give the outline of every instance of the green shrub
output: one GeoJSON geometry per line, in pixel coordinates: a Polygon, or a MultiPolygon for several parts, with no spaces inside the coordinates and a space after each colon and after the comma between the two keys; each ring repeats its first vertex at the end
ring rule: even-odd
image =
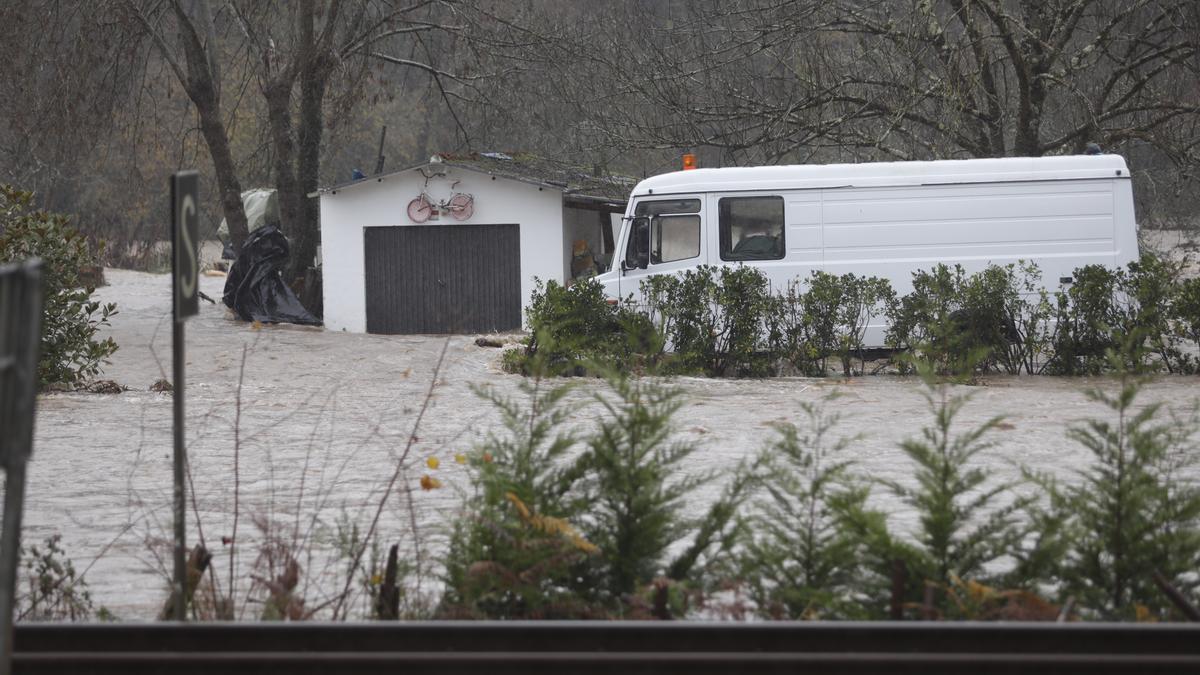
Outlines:
{"type": "MultiPolygon", "coordinates": [[[[808,288],[802,298],[803,312],[810,324],[809,336],[813,343],[811,350],[819,361],[822,374],[826,371],[828,358],[837,358],[846,377],[855,374],[852,362],[854,354],[862,352],[866,330],[872,318],[884,314],[895,302],[895,294],[887,280],[874,277],[861,277],[851,274],[838,276],[815,270],[808,282],[808,288]]],[[[862,374],[863,365],[861,359],[857,373],[862,374]]]]}
{"type": "Polygon", "coordinates": [[[793,281],[780,293],[772,293],[768,279],[758,268],[747,266],[701,266],[678,275],[653,275],[640,282],[644,310],[607,304],[601,285],[590,280],[565,288],[553,282],[539,286],[527,314],[534,331],[524,352],[505,354],[505,368],[524,373],[527,357],[542,350],[560,372],[588,373],[587,361],[635,371],[665,366],[667,372],[743,377],[770,376],[783,371],[823,377],[836,362],[845,376],[862,374],[865,331],[874,317],[887,316],[886,345],[900,353],[900,372],[911,372],[910,361],[928,361],[940,375],[972,376],[975,372],[1097,374],[1108,370],[1108,352],[1117,348],[1122,335],[1140,336],[1142,362],[1129,367],[1166,369],[1177,374],[1197,372],[1200,362],[1184,344],[1200,347],[1200,281],[1179,281],[1180,269],[1148,254],[1120,271],[1093,264],[1076,269],[1073,285],[1052,295],[1042,287],[1042,273],[1035,264],[992,265],[971,276],[960,266],[939,265],[913,273],[913,291],[898,299],[886,279],[815,272],[806,279],[793,281]],[[671,347],[669,356],[662,353],[664,343],[671,347]]]}
{"type": "Polygon", "coordinates": [[[1117,273],[1103,266],[1089,265],[1074,270],[1073,283],[1068,289],[1056,292],[1056,330],[1053,342],[1053,360],[1047,369],[1052,373],[1070,375],[1097,374],[1107,367],[1107,353],[1116,346],[1113,329],[1121,323],[1120,308],[1115,305],[1114,298],[1117,287],[1117,273]]]}
{"type": "Polygon", "coordinates": [[[687,271],[683,277],[672,275],[656,275],[643,280],[641,289],[647,304],[647,310],[654,323],[663,328],[663,335],[669,342],[673,357],[670,368],[677,371],[708,372],[717,359],[717,337],[720,318],[717,311],[718,283],[716,279],[717,267],[702,266],[694,270],[687,271]]]}
{"type": "Polygon", "coordinates": [[[1187,306],[1181,304],[1181,294],[1185,287],[1180,281],[1181,266],[1146,252],[1139,260],[1129,263],[1128,268],[1119,275],[1120,285],[1128,311],[1127,324],[1121,327],[1126,334],[1142,335],[1145,349],[1155,355],[1161,367],[1172,373],[1191,372],[1195,365],[1190,357],[1179,349],[1179,336],[1175,326],[1182,321],[1181,311],[1187,306]]]}
{"type": "MultiPolygon", "coordinates": [[[[889,316],[890,323],[887,341],[890,347],[908,352],[915,358],[926,360],[934,364],[939,372],[958,370],[954,361],[959,353],[969,351],[961,343],[971,337],[961,335],[957,325],[958,313],[962,306],[961,289],[965,281],[965,274],[961,266],[949,267],[939,264],[930,271],[913,272],[913,291],[899,299],[889,316]]],[[[902,371],[908,369],[902,360],[902,371]]]]}
{"type": "Polygon", "coordinates": [[[774,307],[768,312],[766,329],[768,344],[774,360],[784,366],[783,372],[791,371],[810,377],[822,377],[827,375],[827,361],[818,350],[812,337],[815,320],[806,310],[804,284],[802,280],[797,279],[789,282],[785,291],[773,299],[774,307]]]}
{"type": "Polygon", "coordinates": [[[681,372],[702,372],[715,376],[760,377],[772,374],[774,359],[768,345],[768,319],[776,304],[771,294],[766,276],[755,267],[737,266],[702,266],[686,271],[682,277],[659,275],[643,281],[642,292],[651,322],[662,328],[674,354],[670,367],[681,372]]]}
{"type": "Polygon", "coordinates": [[[1194,369],[1193,359],[1178,349],[1180,328],[1187,322],[1182,313],[1189,311],[1186,299],[1179,294],[1188,288],[1179,282],[1180,268],[1150,254],[1146,254],[1126,268],[1114,270],[1100,265],[1088,265],[1075,269],[1071,287],[1057,292],[1056,331],[1053,338],[1053,358],[1047,369],[1051,373],[1067,375],[1091,375],[1105,372],[1112,365],[1110,354],[1139,358],[1138,362],[1124,364],[1121,368],[1135,370],[1165,368],[1171,372],[1188,372],[1194,369]],[[1136,349],[1126,349],[1121,345],[1127,336],[1136,336],[1136,349]]]}
{"type": "Polygon", "coordinates": [[[503,365],[507,371],[529,374],[529,361],[536,356],[555,374],[586,374],[589,370],[588,363],[602,363],[625,369],[636,369],[653,364],[661,353],[662,341],[646,316],[630,307],[627,303],[609,304],[601,284],[592,279],[584,279],[566,287],[552,280],[545,283],[538,279],[526,315],[532,334],[526,339],[524,350],[506,352],[503,365]]]}
{"type": "Polygon", "coordinates": [[[638,591],[660,578],[699,587],[704,583],[709,563],[732,546],[737,506],[750,479],[742,470],[703,516],[686,512],[684,499],[715,475],[682,470],[694,447],[671,441],[672,417],[681,405],[677,389],[607,371],[609,390],[597,396],[605,414],[594,433],[582,438],[565,430],[578,408],[565,402],[570,385],[548,386],[540,356],[531,361],[534,376],[522,382],[522,397],[515,399],[487,390],[479,391],[502,414],[504,432],[490,436],[468,459],[472,484],[451,536],[440,615],[452,618],[601,618],[627,616],[636,604],[638,591]]]}
{"type": "Polygon", "coordinates": [[[35,257],[41,258],[44,264],[43,272],[45,309],[43,314],[38,375],[41,386],[59,383],[71,385],[88,380],[100,372],[101,366],[118,348],[111,338],[97,339],[97,333],[117,311],[114,303],[102,304],[90,299],[95,287],[81,285],[80,270],[98,264],[98,258],[91,250],[85,237],[70,226],[68,217],[34,209],[32,205],[33,194],[0,184],[0,262],[20,261],[35,257]]]}
{"type": "MultiPolygon", "coordinates": [[[[918,521],[914,542],[903,541],[881,527],[885,516],[864,514],[847,522],[860,522],[854,529],[869,547],[877,549],[872,559],[878,564],[890,560],[902,559],[908,570],[907,600],[921,603],[925,584],[947,591],[964,579],[985,582],[998,577],[993,566],[1016,552],[1027,533],[1016,517],[1029,503],[1027,498],[1011,498],[1013,483],[993,481],[979,462],[979,455],[993,446],[985,437],[1002,421],[996,416],[977,426],[958,432],[955,421],[970,397],[951,393],[950,385],[938,379],[931,364],[919,362],[915,364],[927,386],[926,397],[933,422],[922,430],[921,436],[903,441],[900,446],[913,468],[915,484],[884,481],[890,492],[917,513],[918,521]]],[[[944,616],[957,610],[945,591],[935,599],[934,608],[944,616]]],[[[875,569],[876,578],[885,576],[888,569],[875,569]]]]}
{"type": "MultiPolygon", "coordinates": [[[[1179,283],[1173,308],[1173,333],[1183,343],[1191,342],[1191,349],[1200,353],[1200,278],[1190,278],[1179,283]]],[[[1180,356],[1181,366],[1180,371],[1194,373],[1200,368],[1197,357],[1184,354],[1180,356]]]]}
{"type": "Polygon", "coordinates": [[[960,325],[973,336],[969,346],[986,351],[984,368],[994,370],[1000,370],[1011,375],[1040,372],[1050,347],[1050,318],[1053,312],[1048,293],[1041,287],[1041,271],[1035,264],[1022,262],[1003,266],[991,265],[968,279],[963,292],[963,320],[960,325]]]}
{"type": "Polygon", "coordinates": [[[1052,311],[1047,294],[1040,290],[1041,273],[1035,264],[992,265],[969,277],[960,266],[949,267],[939,264],[929,271],[918,271],[913,274],[913,291],[891,306],[889,314],[890,324],[887,342],[892,348],[906,350],[910,357],[932,363],[938,373],[968,375],[965,366],[969,363],[978,371],[1001,370],[1011,374],[1039,372],[1050,342],[1049,319],[1052,311]]]}

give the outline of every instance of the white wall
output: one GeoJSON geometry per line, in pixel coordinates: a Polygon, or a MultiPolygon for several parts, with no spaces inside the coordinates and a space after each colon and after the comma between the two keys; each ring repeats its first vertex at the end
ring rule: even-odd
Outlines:
{"type": "MultiPolygon", "coordinates": [[[[328,330],[366,331],[363,227],[433,225],[452,227],[461,223],[448,216],[419,224],[409,220],[406,206],[425,189],[425,180],[417,169],[355,184],[320,196],[325,325],[328,330]]],[[[561,192],[467,170],[448,168],[448,179],[433,179],[427,190],[435,200],[450,198],[452,181],[461,180],[454,190],[474,195],[474,215],[461,224],[520,224],[520,238],[522,287],[522,307],[527,304],[534,285],[534,277],[564,281],[563,237],[561,192]]]]}

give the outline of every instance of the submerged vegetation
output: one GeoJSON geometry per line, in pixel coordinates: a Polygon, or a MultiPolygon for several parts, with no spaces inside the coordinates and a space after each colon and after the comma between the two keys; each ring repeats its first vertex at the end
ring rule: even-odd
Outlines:
{"type": "Polygon", "coordinates": [[[636,373],[652,364],[659,372],[732,377],[758,377],[795,374],[820,377],[835,372],[847,377],[868,372],[867,327],[887,322],[887,334],[876,339],[888,348],[892,358],[876,368],[910,373],[912,359],[927,361],[938,374],[1023,374],[1093,375],[1114,371],[1107,355],[1113,349],[1137,359],[1126,367],[1195,375],[1200,367],[1200,283],[1182,277],[1179,266],[1148,254],[1120,270],[1091,264],[1075,270],[1072,283],[1052,292],[1044,290],[1040,268],[1033,264],[992,265],[975,274],[941,264],[913,273],[911,292],[899,297],[886,279],[816,272],[773,294],[763,272],[750,266],[701,266],[678,275],[656,275],[642,281],[640,306],[631,299],[608,305],[601,286],[591,279],[564,287],[552,281],[535,289],[527,315],[532,333],[521,350],[507,352],[505,364],[509,372],[527,372],[525,361],[548,348],[560,374],[584,374],[590,371],[579,364],[594,361],[636,373]],[[1119,348],[1127,335],[1137,335],[1136,351],[1119,348]]]}

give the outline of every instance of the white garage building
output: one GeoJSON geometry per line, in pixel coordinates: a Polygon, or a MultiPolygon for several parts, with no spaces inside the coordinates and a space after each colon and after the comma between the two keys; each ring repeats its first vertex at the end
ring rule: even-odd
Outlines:
{"type": "Polygon", "coordinates": [[[577,273],[588,274],[592,260],[601,272],[612,258],[613,242],[633,179],[583,170],[532,156],[485,153],[476,155],[436,155],[428,162],[389,174],[368,177],[320,190],[320,206],[325,326],[331,330],[392,334],[485,333],[520,329],[523,311],[537,278],[564,282],[577,273]]]}

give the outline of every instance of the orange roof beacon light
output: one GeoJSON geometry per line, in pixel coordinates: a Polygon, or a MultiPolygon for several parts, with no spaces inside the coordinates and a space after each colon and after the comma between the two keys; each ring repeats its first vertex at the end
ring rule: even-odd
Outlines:
{"type": "Polygon", "coordinates": [[[683,170],[692,170],[697,168],[696,157],[694,153],[684,153],[682,156],[682,166],[683,170]]]}

